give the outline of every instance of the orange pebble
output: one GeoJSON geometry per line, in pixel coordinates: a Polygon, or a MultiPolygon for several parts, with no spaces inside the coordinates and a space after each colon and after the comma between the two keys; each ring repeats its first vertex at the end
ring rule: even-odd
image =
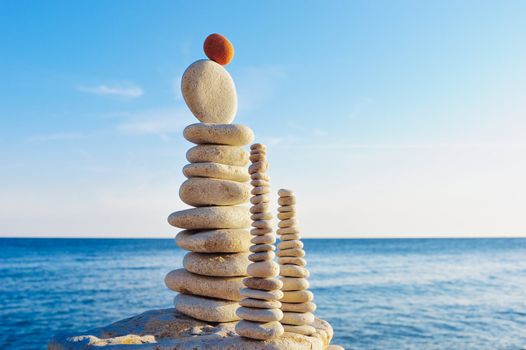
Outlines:
{"type": "Polygon", "coordinates": [[[225,37],[219,34],[215,33],[210,35],[205,39],[204,46],[204,51],[207,57],[212,60],[222,65],[226,65],[230,63],[234,55],[234,48],[231,42],[225,37]]]}

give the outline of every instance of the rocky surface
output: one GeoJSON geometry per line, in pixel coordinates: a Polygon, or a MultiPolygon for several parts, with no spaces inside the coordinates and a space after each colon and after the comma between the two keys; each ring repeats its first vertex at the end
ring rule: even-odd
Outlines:
{"type": "Polygon", "coordinates": [[[225,350],[298,350],[302,349],[319,350],[326,349],[333,334],[331,326],[324,321],[317,318],[313,325],[316,329],[316,333],[310,336],[285,332],[281,337],[263,341],[252,340],[238,336],[234,330],[236,322],[224,323],[209,323],[197,320],[182,314],[173,309],[161,309],[148,311],[139,315],[117,322],[107,326],[93,329],[88,331],[58,335],[51,339],[48,345],[48,350],[72,350],[95,349],[120,350],[225,350]]]}

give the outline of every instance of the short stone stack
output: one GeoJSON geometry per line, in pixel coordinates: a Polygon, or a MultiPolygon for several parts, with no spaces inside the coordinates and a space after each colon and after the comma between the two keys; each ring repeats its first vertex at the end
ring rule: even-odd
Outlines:
{"type": "Polygon", "coordinates": [[[243,337],[261,340],[271,339],[282,335],[285,331],[279,321],[283,318],[279,299],[284,295],[280,290],[283,284],[276,278],[279,273],[279,265],[273,261],[275,248],[274,244],[276,240],[271,223],[272,216],[269,210],[269,197],[270,189],[269,178],[266,172],[268,165],[265,146],[261,144],[253,144],[251,148],[250,160],[253,164],[249,167],[252,189],[251,194],[253,195],[250,200],[253,205],[250,209],[252,222],[251,234],[255,237],[250,241],[254,244],[250,247],[251,254],[248,259],[252,261],[247,270],[249,277],[244,279],[243,283],[247,288],[242,289],[241,294],[246,298],[240,301],[241,306],[237,311],[237,315],[242,319],[236,326],[236,332],[243,337]]]}
{"type": "Polygon", "coordinates": [[[183,173],[188,179],[180,186],[179,195],[182,201],[194,208],[173,212],[168,219],[170,224],[183,230],[177,234],[176,241],[178,246],[190,252],[185,255],[183,262],[184,269],[172,270],[165,278],[166,285],[171,289],[180,293],[174,298],[175,309],[184,314],[207,322],[229,322],[239,320],[236,311],[242,298],[240,291],[244,286],[242,280],[247,273],[250,238],[248,227],[251,223],[249,209],[244,205],[249,200],[251,187],[248,183],[249,177],[246,167],[249,161],[249,154],[241,147],[252,142],[254,136],[252,130],[246,126],[231,124],[237,109],[237,97],[233,80],[222,65],[212,60],[202,59],[191,64],[183,74],[181,86],[184,99],[189,108],[200,122],[184,128],[184,138],[197,145],[187,151],[186,157],[190,164],[184,166],[183,173]]]}
{"type": "Polygon", "coordinates": [[[281,322],[286,332],[290,332],[305,335],[310,335],[315,333],[316,329],[311,325],[314,321],[314,316],[312,312],[316,309],[316,305],[312,302],[313,298],[313,294],[308,290],[309,284],[307,279],[309,276],[309,272],[306,267],[307,262],[305,256],[299,230],[296,225],[295,197],[292,191],[281,188],[278,192],[279,197],[278,202],[279,206],[278,210],[279,228],[277,231],[281,241],[278,245],[278,260],[280,267],[280,279],[283,283],[282,290],[284,295],[281,300],[283,315],[281,322]]]}

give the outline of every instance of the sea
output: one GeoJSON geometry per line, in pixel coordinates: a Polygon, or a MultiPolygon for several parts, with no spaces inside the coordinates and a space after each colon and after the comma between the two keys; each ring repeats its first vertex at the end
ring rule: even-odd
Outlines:
{"type": "MultiPolygon", "coordinates": [[[[334,329],[333,343],[349,349],[492,349],[526,349],[526,239],[305,239],[311,286],[317,306],[316,315],[330,322],[334,329]]],[[[81,332],[153,309],[172,307],[173,292],[165,287],[163,280],[166,273],[182,266],[183,251],[170,239],[0,239],[0,349],[45,349],[48,339],[54,334],[69,330],[81,332]]]]}

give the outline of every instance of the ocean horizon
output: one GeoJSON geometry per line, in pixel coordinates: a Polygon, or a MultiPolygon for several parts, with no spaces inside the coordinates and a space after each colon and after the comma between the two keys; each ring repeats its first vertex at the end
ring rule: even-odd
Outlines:
{"type": "MultiPolygon", "coordinates": [[[[331,323],[335,331],[334,342],[351,349],[525,349],[526,343],[526,238],[466,238],[354,239],[305,239],[311,286],[318,307],[315,314],[331,323]]],[[[163,281],[166,273],[182,266],[184,251],[177,247],[172,239],[30,238],[0,238],[3,249],[0,255],[0,298],[2,302],[0,332],[0,345],[4,348],[29,349],[45,349],[49,338],[58,333],[72,331],[81,332],[126,318],[150,309],[171,308],[175,293],[166,288],[163,281]]]]}

